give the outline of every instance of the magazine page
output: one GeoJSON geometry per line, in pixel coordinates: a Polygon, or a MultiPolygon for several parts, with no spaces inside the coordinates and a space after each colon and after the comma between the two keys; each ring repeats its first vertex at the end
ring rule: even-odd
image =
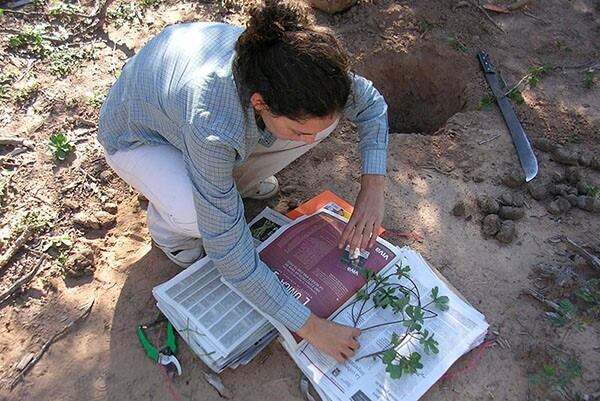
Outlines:
{"type": "MultiPolygon", "coordinates": [[[[317,316],[328,319],[339,309],[343,307],[366,282],[361,272],[363,268],[376,272],[394,265],[399,257],[396,247],[379,238],[370,251],[353,252],[348,248],[339,250],[337,244],[347,220],[333,211],[322,209],[315,214],[301,217],[280,229],[267,240],[257,249],[261,259],[278,277],[285,289],[311,310],[317,316]]],[[[298,345],[303,341],[293,335],[282,325],[275,321],[270,322],[278,329],[287,342],[298,345]]]]}
{"type": "MultiPolygon", "coordinates": [[[[440,293],[449,297],[449,311],[439,312],[437,317],[425,321],[424,328],[435,335],[439,350],[438,354],[427,355],[418,341],[405,340],[396,349],[405,356],[417,350],[422,356],[421,362],[424,366],[418,375],[404,375],[399,379],[391,379],[386,371],[386,367],[379,358],[364,357],[388,347],[393,334],[403,333],[404,326],[389,325],[363,331],[359,339],[361,347],[352,359],[342,364],[305,343],[298,348],[284,344],[298,365],[311,381],[327,398],[332,400],[373,401],[416,401],[436,382],[459,357],[482,342],[488,327],[483,316],[449,288],[430,268],[419,254],[406,248],[400,249],[402,266],[410,266],[412,279],[420,289],[421,302],[426,305],[431,299],[431,289],[437,286],[440,293]]],[[[389,309],[375,308],[362,317],[359,327],[367,328],[399,319],[389,309]]],[[[345,308],[334,320],[342,324],[353,325],[351,308],[345,308]]]]}

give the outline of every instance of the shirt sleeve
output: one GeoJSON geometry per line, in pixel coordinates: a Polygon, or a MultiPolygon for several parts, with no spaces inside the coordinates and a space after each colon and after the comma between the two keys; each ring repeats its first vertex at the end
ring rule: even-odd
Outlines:
{"type": "Polygon", "coordinates": [[[356,74],[351,74],[352,84],[350,96],[344,108],[344,115],[357,126],[359,137],[359,148],[362,160],[361,174],[386,175],[386,171],[388,136],[388,130],[387,105],[383,97],[372,84],[372,82],[356,74]]]}
{"type": "Polygon", "coordinates": [[[292,331],[296,331],[302,327],[310,315],[309,310],[285,290],[275,275],[260,259],[256,251],[244,214],[244,207],[232,176],[232,172],[237,153],[217,136],[202,132],[191,132],[184,135],[184,159],[192,182],[193,194],[199,229],[207,255],[211,258],[223,277],[259,309],[282,323],[292,331]]]}

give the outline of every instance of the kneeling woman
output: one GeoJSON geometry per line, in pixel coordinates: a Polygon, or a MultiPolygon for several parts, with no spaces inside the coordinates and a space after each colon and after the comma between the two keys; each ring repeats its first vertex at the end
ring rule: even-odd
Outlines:
{"type": "Polygon", "coordinates": [[[149,199],[147,222],[153,241],[174,262],[185,268],[206,253],[227,280],[256,305],[318,348],[340,361],[353,355],[358,346],[359,330],[330,322],[317,317],[284,290],[275,276],[259,259],[245,220],[242,198],[266,198],[277,193],[278,183],[273,175],[328,136],[343,115],[357,125],[362,163],[361,189],[355,204],[355,213],[339,241],[339,247],[349,244],[352,249],[372,246],[383,217],[383,195],[388,129],[385,101],[368,80],[349,72],[347,56],[330,30],[315,25],[306,7],[300,2],[269,0],[250,9],[251,18],[246,29],[222,23],[195,23],[174,25],[161,32],[127,63],[101,109],[98,139],[104,146],[108,163],[124,180],[149,199]]]}

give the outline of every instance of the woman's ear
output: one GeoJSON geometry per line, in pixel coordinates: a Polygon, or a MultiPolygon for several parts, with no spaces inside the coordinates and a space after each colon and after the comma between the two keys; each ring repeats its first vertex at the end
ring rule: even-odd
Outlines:
{"type": "Polygon", "coordinates": [[[251,96],[250,101],[255,111],[259,112],[264,110],[268,110],[268,107],[263,98],[261,94],[257,92],[256,92],[251,96]]]}

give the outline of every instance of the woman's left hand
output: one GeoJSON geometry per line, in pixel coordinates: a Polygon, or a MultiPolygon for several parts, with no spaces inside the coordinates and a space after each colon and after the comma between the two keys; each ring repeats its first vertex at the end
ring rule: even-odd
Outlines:
{"type": "Polygon", "coordinates": [[[379,175],[363,175],[361,178],[361,189],[356,201],[353,213],[340,238],[338,246],[342,250],[348,243],[350,246],[350,254],[358,247],[360,250],[369,249],[374,245],[380,229],[384,214],[384,192],[385,176],[379,175]]]}

